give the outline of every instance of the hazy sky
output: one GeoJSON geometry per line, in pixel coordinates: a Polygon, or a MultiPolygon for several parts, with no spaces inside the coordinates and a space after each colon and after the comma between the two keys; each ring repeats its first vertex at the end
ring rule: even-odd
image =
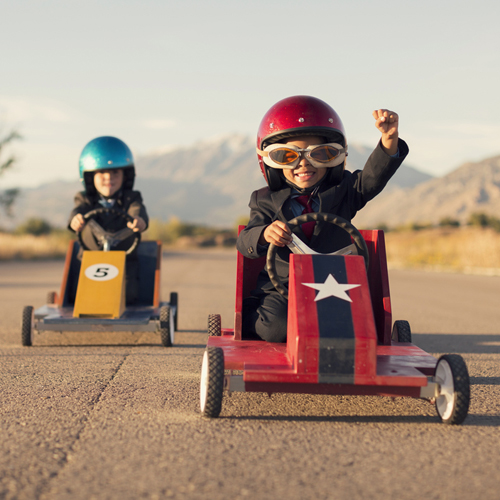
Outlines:
{"type": "Polygon", "coordinates": [[[19,160],[16,170],[0,179],[0,187],[37,185],[45,180],[78,178],[78,155],[89,140],[100,135],[116,135],[128,143],[136,156],[174,145],[188,145],[215,136],[236,133],[255,135],[260,119],[273,103],[292,94],[309,94],[327,101],[342,116],[349,142],[375,145],[378,137],[370,112],[382,106],[399,112],[401,135],[411,145],[408,163],[435,175],[443,175],[462,163],[500,154],[500,28],[500,2],[493,0],[465,2],[458,0],[306,0],[163,0],[0,0],[0,127],[3,134],[16,127],[25,138],[14,147],[19,160]]]}

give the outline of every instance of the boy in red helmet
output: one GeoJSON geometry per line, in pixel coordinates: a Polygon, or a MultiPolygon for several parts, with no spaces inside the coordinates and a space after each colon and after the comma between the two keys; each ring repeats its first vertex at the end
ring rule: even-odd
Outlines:
{"type": "MultiPolygon", "coordinates": [[[[345,170],[345,159],[347,155],[347,143],[344,128],[338,114],[325,102],[311,96],[294,96],[279,101],[265,115],[260,125],[257,140],[257,151],[260,166],[268,186],[252,193],[249,205],[251,210],[249,225],[241,232],[236,247],[247,258],[258,258],[265,254],[270,243],[279,247],[276,257],[276,271],[280,280],[286,285],[288,281],[288,265],[290,250],[286,247],[292,240],[291,232],[286,222],[304,213],[324,212],[336,215],[350,221],[366,203],[380,193],[408,154],[408,146],[398,135],[398,114],[382,108],[374,111],[375,125],[381,133],[381,140],[370,156],[363,170],[351,173],[345,170]]],[[[273,342],[286,342],[288,301],[274,288],[265,269],[259,276],[256,288],[244,302],[243,313],[243,336],[273,342]]],[[[312,249],[319,253],[330,253],[351,244],[349,233],[338,227],[324,222],[311,222],[298,227],[295,234],[312,249]]]]}

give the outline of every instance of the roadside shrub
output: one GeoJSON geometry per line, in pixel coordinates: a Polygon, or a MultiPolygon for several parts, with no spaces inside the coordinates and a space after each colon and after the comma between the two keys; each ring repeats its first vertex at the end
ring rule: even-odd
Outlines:
{"type": "Polygon", "coordinates": [[[414,222],[409,225],[409,229],[413,231],[418,231],[426,229],[432,228],[432,224],[428,223],[424,223],[414,222]]]}
{"type": "Polygon", "coordinates": [[[497,217],[491,216],[485,213],[476,212],[470,215],[468,222],[469,225],[482,227],[483,229],[488,227],[493,229],[498,232],[500,232],[500,221],[497,217]]]}
{"type": "Polygon", "coordinates": [[[185,246],[213,246],[217,244],[216,240],[227,246],[229,241],[235,236],[235,232],[230,230],[213,228],[192,223],[186,223],[181,221],[176,217],[171,217],[168,222],[163,222],[156,219],[150,219],[149,226],[146,234],[146,238],[152,240],[159,240],[167,244],[181,243],[185,246]]]}
{"type": "Polygon", "coordinates": [[[37,218],[30,218],[16,228],[15,233],[20,235],[27,234],[37,236],[46,235],[51,233],[53,228],[48,222],[43,219],[37,218]]]}
{"type": "Polygon", "coordinates": [[[438,222],[439,227],[458,227],[460,226],[460,222],[458,220],[451,217],[444,217],[438,222]]]}

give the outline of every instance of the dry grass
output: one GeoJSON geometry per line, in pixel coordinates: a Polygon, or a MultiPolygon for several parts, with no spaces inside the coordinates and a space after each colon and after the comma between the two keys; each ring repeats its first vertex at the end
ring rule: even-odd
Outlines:
{"type": "MultiPolygon", "coordinates": [[[[469,272],[500,275],[500,234],[490,229],[483,229],[475,227],[465,227],[461,228],[438,228],[415,231],[386,232],[386,242],[389,267],[396,268],[411,268],[432,269],[444,271],[469,272]]],[[[65,256],[70,235],[55,234],[37,237],[28,235],[18,236],[0,233],[0,260],[21,259],[38,259],[61,258],[65,256]]]]}
{"type": "Polygon", "coordinates": [[[19,235],[15,235],[4,233],[0,233],[0,260],[8,260],[17,259],[24,260],[61,258],[65,256],[70,236],[56,234],[45,236],[19,235]]]}
{"type": "Polygon", "coordinates": [[[386,243],[389,266],[403,268],[421,268],[447,271],[470,272],[486,274],[500,274],[500,233],[490,229],[483,229],[476,227],[465,227],[453,229],[438,228],[415,231],[389,232],[386,236],[386,243]]]}

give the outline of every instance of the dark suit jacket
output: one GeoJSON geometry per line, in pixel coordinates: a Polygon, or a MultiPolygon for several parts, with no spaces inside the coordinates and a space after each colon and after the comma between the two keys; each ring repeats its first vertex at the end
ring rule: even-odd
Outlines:
{"type": "MultiPolygon", "coordinates": [[[[362,171],[344,172],[342,181],[337,185],[321,184],[318,194],[320,207],[318,211],[337,215],[349,221],[372,199],[381,192],[407,155],[409,150],[407,144],[399,139],[399,158],[394,158],[385,153],[380,144],[375,148],[362,171]]],[[[291,186],[273,192],[267,187],[252,193],[249,205],[251,210],[249,224],[240,234],[237,241],[237,248],[245,257],[254,258],[262,256],[267,250],[267,246],[263,249],[258,247],[258,241],[264,229],[275,220],[286,222],[294,217],[290,207],[291,186]]],[[[299,227],[294,232],[314,250],[320,253],[329,253],[351,244],[350,235],[344,230],[329,223],[320,222],[316,224],[312,238],[309,243],[299,227]]],[[[276,270],[279,277],[285,284],[288,280],[288,262],[290,250],[286,247],[278,249],[276,257],[276,270]]],[[[255,295],[272,290],[273,286],[265,269],[259,277],[255,295]]]]}
{"type": "MultiPolygon", "coordinates": [[[[142,217],[148,226],[149,219],[139,191],[125,190],[117,197],[114,207],[125,212],[133,217],[142,217]]],[[[74,198],[75,206],[70,215],[68,225],[68,229],[72,230],[69,225],[73,217],[79,213],[83,215],[94,209],[103,207],[99,203],[100,195],[92,196],[87,195],[86,192],[78,192],[74,198]]],[[[95,217],[96,222],[105,230],[111,232],[115,232],[126,227],[126,220],[118,215],[102,214],[95,217]]],[[[88,229],[84,228],[82,235],[85,243],[88,247],[97,249],[97,245],[88,229]]],[[[120,250],[126,249],[130,247],[132,236],[119,244],[115,249],[120,250]]],[[[135,251],[127,257],[133,259],[135,255],[135,251]]]]}

